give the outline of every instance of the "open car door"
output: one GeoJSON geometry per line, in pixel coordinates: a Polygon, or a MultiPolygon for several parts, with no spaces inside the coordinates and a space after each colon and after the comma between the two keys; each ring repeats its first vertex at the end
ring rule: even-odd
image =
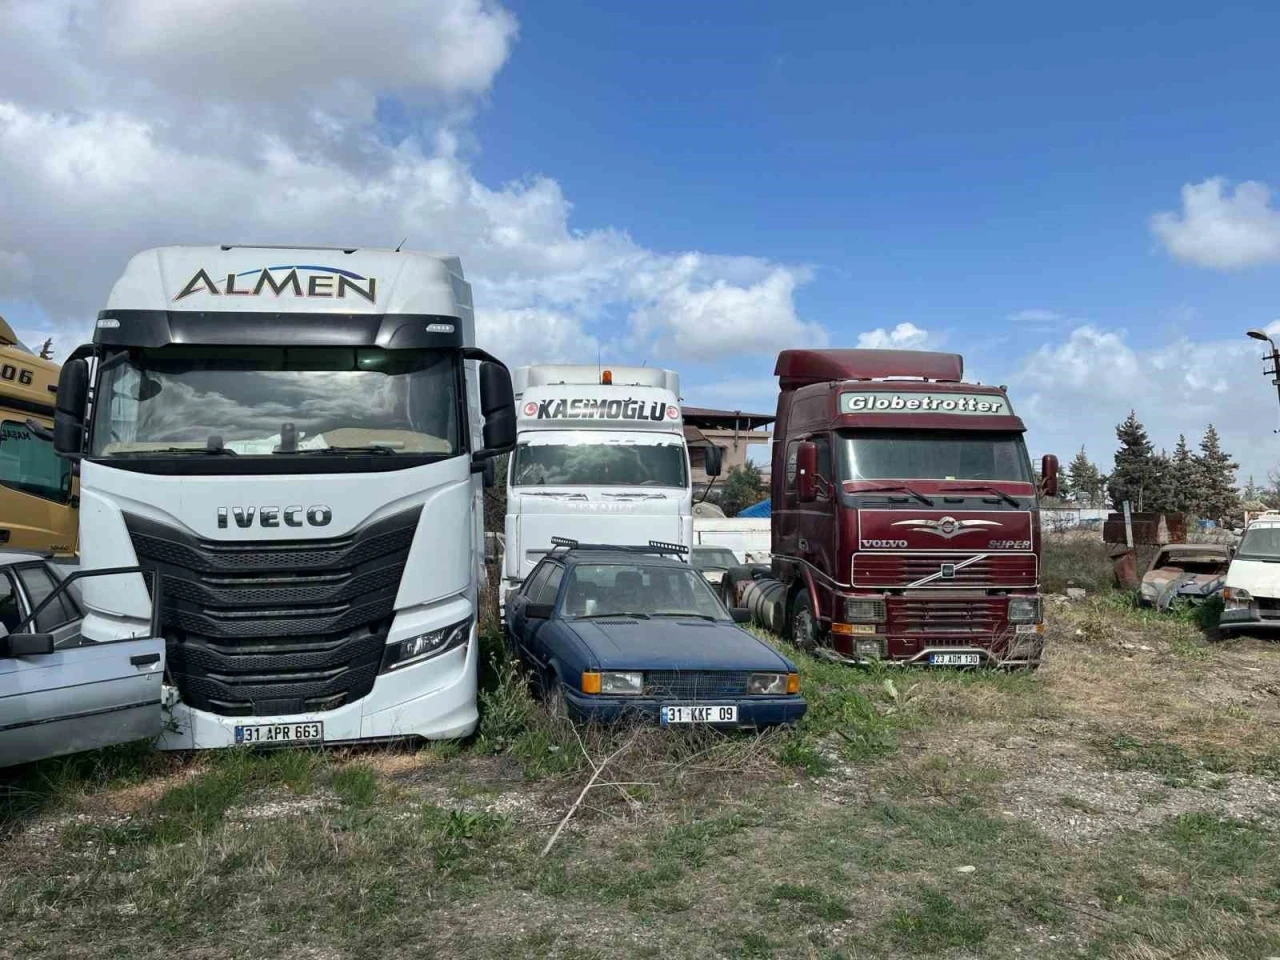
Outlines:
{"type": "Polygon", "coordinates": [[[158,582],[153,572],[133,567],[72,572],[28,615],[16,631],[0,636],[0,767],[137,740],[158,737],[162,724],[161,696],[165,648],[158,626],[158,582]],[[150,580],[152,607],[150,636],[99,642],[77,638],[56,646],[53,634],[25,632],[28,625],[75,580],[87,577],[140,573],[150,580]]]}

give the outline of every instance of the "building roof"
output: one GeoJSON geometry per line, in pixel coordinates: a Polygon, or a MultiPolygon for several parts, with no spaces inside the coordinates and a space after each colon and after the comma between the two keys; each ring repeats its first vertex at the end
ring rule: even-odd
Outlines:
{"type": "Polygon", "coordinates": [[[737,429],[753,430],[769,426],[777,418],[772,414],[765,414],[687,406],[683,406],[682,411],[685,425],[711,429],[737,429]]]}

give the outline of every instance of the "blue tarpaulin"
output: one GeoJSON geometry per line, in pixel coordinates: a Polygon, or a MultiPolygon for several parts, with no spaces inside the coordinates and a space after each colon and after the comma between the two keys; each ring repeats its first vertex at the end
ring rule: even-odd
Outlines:
{"type": "Polygon", "coordinates": [[[743,518],[767,518],[771,517],[771,499],[765,499],[740,511],[737,516],[743,518]]]}

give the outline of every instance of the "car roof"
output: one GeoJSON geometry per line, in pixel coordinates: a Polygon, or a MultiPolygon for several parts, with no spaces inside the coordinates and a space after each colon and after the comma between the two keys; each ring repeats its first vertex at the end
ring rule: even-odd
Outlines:
{"type": "Polygon", "coordinates": [[[49,555],[22,550],[10,549],[0,549],[0,567],[21,563],[39,561],[47,559],[49,555]]]}
{"type": "Polygon", "coordinates": [[[1207,555],[1214,554],[1222,556],[1229,556],[1229,545],[1217,543],[1201,543],[1197,544],[1167,544],[1160,550],[1173,556],[1207,555]]]}

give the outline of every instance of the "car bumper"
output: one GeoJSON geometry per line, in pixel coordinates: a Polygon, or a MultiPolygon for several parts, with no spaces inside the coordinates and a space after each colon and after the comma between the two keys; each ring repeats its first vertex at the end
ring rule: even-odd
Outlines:
{"type": "MultiPolygon", "coordinates": [[[[157,745],[166,750],[208,749],[236,746],[236,726],[290,724],[323,722],[323,741],[310,741],[313,745],[409,739],[452,739],[471,735],[477,724],[477,679],[478,643],[474,625],[469,644],[425,662],[380,675],[368,696],[333,710],[282,716],[223,716],[192,708],[178,701],[166,706],[165,729],[157,745]]],[[[176,690],[166,689],[176,701],[176,690]]]]}
{"type": "Polygon", "coordinates": [[[1248,608],[1232,609],[1223,609],[1219,617],[1219,629],[1243,628],[1280,631],[1280,617],[1270,616],[1264,617],[1255,609],[1248,608]]]}
{"type": "Polygon", "coordinates": [[[752,729],[794,723],[804,715],[807,709],[807,702],[800,695],[739,698],[732,697],[698,701],[673,699],[637,697],[613,697],[598,695],[586,695],[564,687],[565,702],[571,717],[579,721],[610,723],[628,719],[639,719],[658,724],[663,705],[692,704],[736,705],[738,709],[738,728],[752,729]]]}

